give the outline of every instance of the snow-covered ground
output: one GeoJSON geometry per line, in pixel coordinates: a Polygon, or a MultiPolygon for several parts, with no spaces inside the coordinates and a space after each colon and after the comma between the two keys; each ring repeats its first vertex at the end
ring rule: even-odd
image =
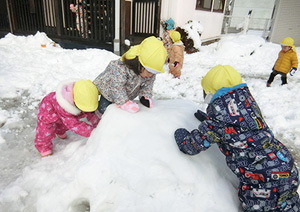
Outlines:
{"type": "MultiPolygon", "coordinates": [[[[236,191],[237,179],[226,166],[223,156],[216,146],[196,156],[191,157],[183,154],[179,151],[173,137],[174,131],[181,126],[190,130],[196,128],[199,123],[192,114],[198,109],[205,110],[206,106],[202,96],[201,79],[211,68],[218,64],[229,64],[240,72],[261,109],[265,119],[277,138],[289,148],[294,156],[298,167],[300,163],[300,93],[299,89],[300,73],[292,77],[288,75],[288,85],[281,86],[280,76],[276,77],[271,88],[266,88],[266,82],[279,52],[281,45],[265,42],[261,37],[254,34],[242,35],[225,35],[219,42],[201,47],[200,52],[185,56],[181,79],[175,79],[168,72],[158,75],[154,88],[154,108],[150,109],[140,106],[141,110],[136,115],[120,110],[113,105],[109,106],[97,128],[93,132],[90,138],[84,138],[69,131],[67,140],[54,139],[54,155],[42,159],[34,146],[37,109],[41,100],[47,93],[55,90],[56,85],[63,80],[73,78],[93,80],[98,74],[104,70],[109,61],[120,57],[108,51],[96,49],[78,50],[69,50],[53,45],[52,41],[42,32],[31,36],[15,36],[11,34],[0,40],[0,115],[0,211],[54,212],[114,211],[112,212],[157,211],[191,212],[198,211],[223,212],[227,211],[236,212],[240,209],[236,191]],[[47,43],[46,47],[40,46],[47,43]]],[[[296,47],[299,56],[300,49],[296,47]]]]}

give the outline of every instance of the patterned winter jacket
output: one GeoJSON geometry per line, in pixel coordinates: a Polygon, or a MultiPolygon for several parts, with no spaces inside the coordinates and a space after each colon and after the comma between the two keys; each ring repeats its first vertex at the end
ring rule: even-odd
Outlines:
{"type": "Polygon", "coordinates": [[[280,51],[279,54],[278,58],[276,61],[273,69],[280,72],[285,73],[289,73],[289,72],[293,67],[297,69],[298,67],[298,60],[296,52],[292,51],[294,50],[290,50],[286,52],[280,51]]]}
{"type": "Polygon", "coordinates": [[[264,120],[257,104],[251,94],[246,84],[244,83],[231,88],[222,88],[218,90],[209,104],[207,110],[207,119],[202,122],[199,127],[190,133],[187,131],[180,131],[181,135],[175,133],[175,137],[181,136],[183,139],[175,139],[181,151],[187,154],[194,155],[209,148],[211,144],[216,143],[221,151],[225,156],[228,167],[237,175],[243,185],[249,185],[253,184],[270,182],[269,186],[274,187],[287,182],[281,181],[276,181],[281,177],[285,177],[293,175],[297,173],[293,168],[293,160],[292,156],[285,146],[276,139],[264,120]]]}
{"type": "Polygon", "coordinates": [[[97,76],[93,82],[96,86],[101,94],[109,101],[115,103],[119,105],[125,104],[127,101],[135,99],[138,95],[140,99],[143,95],[149,98],[152,98],[152,94],[153,86],[155,79],[155,75],[150,78],[144,78],[139,75],[135,74],[133,70],[129,69],[121,60],[114,60],[109,63],[104,72],[97,76]]]}
{"type": "Polygon", "coordinates": [[[168,54],[169,54],[171,46],[172,41],[169,35],[169,32],[172,30],[164,30],[163,32],[163,36],[162,41],[164,45],[165,49],[166,47],[167,53],[168,54]]]}
{"type": "MultiPolygon", "coordinates": [[[[62,94],[61,88],[65,85],[60,84],[55,92],[50,93],[45,97],[43,99],[39,107],[38,118],[38,125],[43,123],[43,125],[52,124],[56,123],[65,125],[68,129],[79,135],[86,137],[89,137],[93,129],[96,128],[99,121],[99,119],[94,113],[88,112],[83,112],[76,107],[74,103],[71,104],[70,102],[66,100],[62,94]],[[92,125],[88,124],[80,119],[86,118],[92,125]]],[[[39,130],[38,133],[44,133],[40,130],[39,130]]],[[[44,127],[37,127],[43,129],[43,128],[44,127]]]]}

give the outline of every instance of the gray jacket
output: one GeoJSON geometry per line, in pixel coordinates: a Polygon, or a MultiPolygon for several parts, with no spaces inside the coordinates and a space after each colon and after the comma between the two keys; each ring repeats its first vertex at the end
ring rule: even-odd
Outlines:
{"type": "Polygon", "coordinates": [[[139,75],[136,75],[133,70],[129,69],[121,60],[112,60],[103,72],[97,76],[93,83],[95,84],[99,91],[108,101],[121,105],[127,102],[127,101],[135,99],[138,95],[140,99],[143,95],[149,98],[152,98],[152,94],[153,86],[155,79],[155,75],[150,78],[144,78],[139,75]]]}

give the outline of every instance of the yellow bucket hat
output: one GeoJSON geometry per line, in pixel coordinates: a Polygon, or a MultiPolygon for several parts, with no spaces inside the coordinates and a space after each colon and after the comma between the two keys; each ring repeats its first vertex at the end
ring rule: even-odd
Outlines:
{"type": "Polygon", "coordinates": [[[206,94],[212,93],[216,93],[216,91],[223,87],[232,87],[242,83],[242,79],[241,76],[232,66],[228,65],[218,65],[214,67],[204,76],[204,77],[201,82],[201,84],[206,94]]]}
{"type": "Polygon", "coordinates": [[[150,72],[154,74],[160,73],[164,73],[163,65],[164,65],[166,60],[167,54],[167,52],[164,46],[163,47],[163,42],[159,40],[153,36],[152,36],[145,39],[138,45],[136,45],[131,48],[126,52],[123,54],[121,59],[122,61],[125,56],[125,58],[130,60],[136,58],[134,57],[138,56],[139,61],[142,65],[144,67],[150,72]]]}
{"type": "Polygon", "coordinates": [[[289,46],[292,47],[293,51],[296,52],[296,50],[294,44],[294,39],[290,37],[287,37],[283,39],[281,43],[281,45],[285,46],[289,46]]]}
{"type": "Polygon", "coordinates": [[[169,35],[174,43],[181,41],[181,35],[178,31],[172,30],[169,32],[169,35]]]}
{"type": "Polygon", "coordinates": [[[87,112],[92,112],[96,110],[98,106],[98,90],[96,86],[89,80],[80,80],[76,82],[75,83],[73,89],[73,97],[75,105],[82,111],[87,112]]]}

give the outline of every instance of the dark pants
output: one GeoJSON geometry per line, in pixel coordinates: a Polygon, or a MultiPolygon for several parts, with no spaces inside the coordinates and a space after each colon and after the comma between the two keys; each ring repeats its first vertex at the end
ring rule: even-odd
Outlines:
{"type": "Polygon", "coordinates": [[[270,75],[268,80],[267,83],[270,84],[272,83],[276,75],[280,74],[281,76],[282,85],[287,84],[287,74],[274,70],[273,71],[270,75]]]}
{"type": "Polygon", "coordinates": [[[104,113],[107,107],[111,104],[113,103],[109,101],[106,99],[106,98],[101,95],[98,105],[98,111],[102,114],[104,113]]]}

